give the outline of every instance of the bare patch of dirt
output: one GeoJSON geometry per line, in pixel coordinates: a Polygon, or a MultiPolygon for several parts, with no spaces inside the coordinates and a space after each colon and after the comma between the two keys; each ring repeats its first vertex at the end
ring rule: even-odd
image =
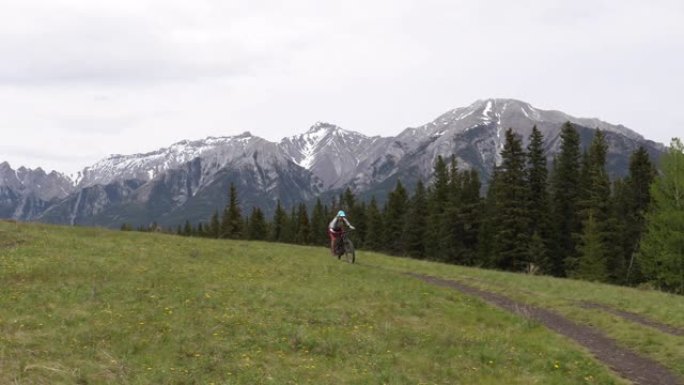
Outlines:
{"type": "Polygon", "coordinates": [[[434,285],[446,287],[458,290],[468,295],[476,296],[498,307],[536,321],[553,331],[573,340],[586,348],[600,361],[624,378],[638,385],[684,385],[682,381],[666,368],[657,362],[618,345],[615,340],[609,338],[593,328],[578,324],[558,314],[548,310],[520,303],[502,295],[481,290],[458,282],[420,274],[406,273],[409,275],[434,285]]]}
{"type": "Polygon", "coordinates": [[[668,334],[679,336],[684,336],[684,329],[679,328],[652,320],[639,314],[634,313],[614,308],[607,305],[597,303],[583,302],[579,304],[586,309],[598,309],[637,323],[654,328],[668,334]]]}

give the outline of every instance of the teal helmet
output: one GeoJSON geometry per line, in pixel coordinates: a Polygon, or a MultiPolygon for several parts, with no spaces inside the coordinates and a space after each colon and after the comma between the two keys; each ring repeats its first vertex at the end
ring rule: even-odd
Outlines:
{"type": "Polygon", "coordinates": [[[338,217],[346,217],[346,215],[344,211],[342,210],[340,210],[337,214],[338,217]]]}

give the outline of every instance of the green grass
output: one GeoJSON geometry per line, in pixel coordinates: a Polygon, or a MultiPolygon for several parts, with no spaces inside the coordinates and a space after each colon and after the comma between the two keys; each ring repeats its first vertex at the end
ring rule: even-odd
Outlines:
{"type": "Polygon", "coordinates": [[[582,308],[581,303],[586,302],[597,303],[637,314],[654,321],[684,329],[684,297],[652,290],[645,290],[566,279],[558,279],[550,277],[508,273],[453,266],[396,258],[388,262],[382,261],[383,267],[400,272],[409,269],[423,273],[456,280],[472,286],[502,294],[519,301],[553,310],[577,322],[597,328],[623,346],[634,350],[659,362],[684,378],[684,337],[671,335],[641,324],[627,320],[604,311],[582,308]]]}
{"type": "MultiPolygon", "coordinates": [[[[607,384],[624,383],[578,346],[536,324],[449,289],[431,286],[397,271],[421,271],[510,292],[508,285],[525,290],[511,292],[522,299],[536,298],[535,289],[545,293],[544,301],[562,308],[571,297],[562,287],[593,292],[592,285],[446,266],[359,252],[360,265],[350,265],[331,258],[326,249],[254,242],[204,240],[163,235],[0,222],[0,384],[454,384],[607,384]]],[[[632,311],[651,305],[646,299],[681,307],[683,300],[658,293],[630,292],[631,297],[624,297],[606,292],[605,303],[619,303],[632,311]]],[[[667,311],[660,309],[655,316],[670,320],[667,311]]]]}

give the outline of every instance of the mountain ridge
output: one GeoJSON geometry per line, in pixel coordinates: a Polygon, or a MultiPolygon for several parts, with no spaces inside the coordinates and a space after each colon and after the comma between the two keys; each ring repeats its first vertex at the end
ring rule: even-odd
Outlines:
{"type": "MultiPolygon", "coordinates": [[[[560,128],[567,120],[575,124],[585,142],[591,138],[596,127],[606,132],[610,147],[608,167],[613,175],[625,174],[629,153],[641,145],[646,146],[654,158],[665,149],[663,145],[647,140],[635,131],[620,125],[614,125],[595,118],[577,118],[560,111],[538,109],[523,101],[497,98],[477,100],[468,106],[455,108],[420,126],[406,128],[393,137],[369,136],[325,122],[316,122],[303,133],[285,137],[277,142],[266,140],[247,131],[237,135],[182,141],[145,153],[128,155],[114,154],[84,168],[78,175],[67,195],[43,195],[36,201],[36,189],[18,188],[12,180],[9,164],[0,169],[0,205],[0,215],[24,219],[59,222],[114,225],[132,214],[118,215],[117,206],[124,212],[146,212],[146,220],[153,218],[182,218],[187,210],[191,219],[206,219],[215,208],[225,203],[228,180],[241,187],[241,194],[249,204],[273,209],[277,200],[290,204],[315,198],[323,193],[339,191],[348,187],[367,196],[386,192],[398,179],[410,185],[419,179],[429,181],[435,158],[455,156],[461,168],[476,168],[485,181],[498,163],[506,129],[511,127],[521,136],[525,145],[534,125],[545,135],[545,149],[550,160],[558,150],[560,128]],[[26,204],[29,196],[34,200],[30,217],[16,207],[26,204]],[[109,213],[101,222],[91,220],[109,213]]],[[[63,185],[64,180],[50,182],[63,185]]]]}

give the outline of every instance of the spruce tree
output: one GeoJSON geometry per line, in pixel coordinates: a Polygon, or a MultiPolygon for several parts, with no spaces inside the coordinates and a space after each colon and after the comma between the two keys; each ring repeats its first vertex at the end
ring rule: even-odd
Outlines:
{"type": "Polygon", "coordinates": [[[436,260],[446,260],[444,243],[443,241],[445,214],[449,199],[449,171],[447,165],[442,157],[438,156],[435,162],[433,174],[433,183],[428,194],[428,221],[425,246],[426,256],[431,259],[436,260]]]}
{"type": "Polygon", "coordinates": [[[293,206],[290,211],[287,222],[289,224],[284,229],[283,236],[284,242],[289,243],[295,243],[296,239],[299,229],[299,218],[296,211],[295,207],[293,206]]]}
{"type": "Polygon", "coordinates": [[[182,231],[182,234],[186,236],[192,236],[193,234],[193,230],[189,220],[186,220],[185,223],[184,227],[182,231]]]}
{"type": "Polygon", "coordinates": [[[597,222],[594,214],[594,210],[592,207],[587,214],[588,216],[584,224],[581,238],[578,244],[578,249],[580,257],[575,268],[571,270],[571,275],[575,278],[592,281],[605,282],[608,276],[606,250],[603,231],[597,222]]]}
{"type": "Polygon", "coordinates": [[[596,269],[588,276],[587,270],[572,275],[602,282],[615,281],[619,277],[624,276],[623,256],[619,249],[619,241],[616,237],[617,224],[611,220],[611,195],[609,178],[605,168],[607,150],[608,146],[605,141],[605,135],[597,128],[589,149],[585,154],[581,172],[581,199],[579,203],[581,208],[580,214],[583,226],[591,226],[591,229],[582,229],[582,240],[578,246],[576,256],[568,258],[568,262],[580,269],[592,266],[596,269]],[[591,246],[586,244],[591,240],[591,246]],[[579,261],[572,260],[577,257],[579,261]],[[590,261],[582,261],[586,258],[590,261]]]}
{"type": "Polygon", "coordinates": [[[443,254],[443,260],[449,263],[464,263],[461,259],[463,252],[463,226],[461,213],[462,205],[463,183],[463,175],[461,175],[456,158],[452,155],[449,168],[448,195],[444,210],[444,216],[441,231],[439,235],[440,248],[443,254]]]}
{"type": "Polygon", "coordinates": [[[248,228],[248,238],[254,240],[265,240],[268,234],[267,228],[267,224],[263,213],[261,209],[257,207],[253,207],[252,212],[250,216],[248,228]]]}
{"type": "Polygon", "coordinates": [[[482,218],[483,203],[480,194],[481,184],[478,172],[473,169],[462,173],[461,180],[462,184],[460,198],[460,205],[457,215],[461,228],[457,230],[460,243],[462,247],[460,251],[456,256],[458,262],[467,265],[473,265],[477,263],[479,242],[478,241],[482,218]]]}
{"type": "Polygon", "coordinates": [[[421,259],[425,258],[425,234],[427,226],[427,201],[425,188],[423,183],[420,179],[416,185],[415,192],[410,201],[408,215],[407,219],[405,223],[403,238],[405,240],[406,254],[411,257],[421,259]]]}
{"type": "Polygon", "coordinates": [[[385,213],[384,214],[386,248],[389,253],[396,255],[403,255],[405,252],[405,244],[402,235],[406,218],[408,200],[407,193],[401,182],[397,181],[396,187],[389,195],[385,213]]]}
{"type": "Polygon", "coordinates": [[[528,192],[525,177],[525,171],[526,155],[523,150],[520,138],[511,129],[507,129],[504,146],[501,153],[502,161],[498,169],[498,175],[499,179],[495,197],[496,212],[494,214],[494,255],[497,267],[508,270],[521,270],[527,259],[527,254],[529,246],[529,229],[528,192]]]}
{"type": "Polygon", "coordinates": [[[548,179],[547,160],[544,148],[544,138],[541,132],[534,125],[529,140],[529,144],[527,148],[527,176],[529,203],[529,232],[533,244],[530,244],[530,251],[528,254],[529,263],[535,266],[534,270],[544,272],[549,271],[548,260],[548,251],[551,241],[550,204],[548,194],[548,179]]]}
{"type": "Polygon", "coordinates": [[[376,251],[382,250],[384,246],[383,237],[383,226],[382,215],[378,207],[375,196],[373,196],[368,206],[366,213],[366,222],[367,226],[364,247],[369,250],[376,251]]]}
{"type": "Polygon", "coordinates": [[[497,205],[497,198],[500,182],[499,169],[495,168],[490,179],[486,197],[484,201],[483,214],[478,234],[478,257],[475,265],[485,267],[494,267],[496,264],[494,248],[494,239],[497,227],[496,221],[497,205]]]}
{"type": "Polygon", "coordinates": [[[580,195],[580,137],[576,130],[571,123],[567,122],[562,126],[560,152],[554,160],[554,165],[551,177],[551,216],[551,221],[554,225],[553,244],[550,261],[551,273],[556,276],[566,276],[565,263],[574,259],[576,255],[576,235],[580,233],[581,223],[578,213],[578,203],[580,195]]]}
{"type": "Polygon", "coordinates": [[[229,202],[224,211],[224,212],[221,224],[221,237],[223,238],[240,239],[243,235],[243,228],[244,224],[239,203],[237,192],[235,185],[231,183],[229,191],[229,202]]]}
{"type": "Polygon", "coordinates": [[[311,235],[310,223],[306,206],[303,202],[298,207],[296,216],[298,225],[297,230],[295,237],[295,243],[300,244],[310,244],[310,233],[311,235]]]}
{"type": "Polygon", "coordinates": [[[288,226],[287,214],[281,204],[280,200],[277,199],[276,208],[274,212],[273,223],[271,229],[270,239],[275,242],[286,242],[285,237],[288,226]]]}
{"type": "Polygon", "coordinates": [[[209,230],[208,232],[210,237],[215,238],[220,238],[221,230],[221,224],[219,218],[219,214],[218,210],[216,210],[210,219],[209,230]]]}
{"type": "Polygon", "coordinates": [[[627,270],[625,278],[625,284],[638,283],[643,282],[643,275],[635,257],[638,250],[640,240],[645,228],[645,216],[651,202],[650,188],[656,176],[656,171],[645,148],[641,147],[630,156],[629,174],[625,181],[623,203],[616,208],[617,212],[625,217],[621,222],[624,223],[623,238],[624,261],[627,266],[627,270]]]}
{"type": "Polygon", "coordinates": [[[314,206],[311,217],[311,243],[315,245],[325,245],[329,243],[329,239],[327,233],[328,218],[327,218],[322,202],[318,197],[314,206]]]}
{"type": "Polygon", "coordinates": [[[680,294],[684,294],[684,146],[678,138],[674,138],[667,152],[660,158],[660,168],[661,174],[655,179],[650,190],[653,201],[651,209],[646,213],[646,230],[640,245],[638,257],[641,263],[645,277],[659,288],[680,294]]]}

